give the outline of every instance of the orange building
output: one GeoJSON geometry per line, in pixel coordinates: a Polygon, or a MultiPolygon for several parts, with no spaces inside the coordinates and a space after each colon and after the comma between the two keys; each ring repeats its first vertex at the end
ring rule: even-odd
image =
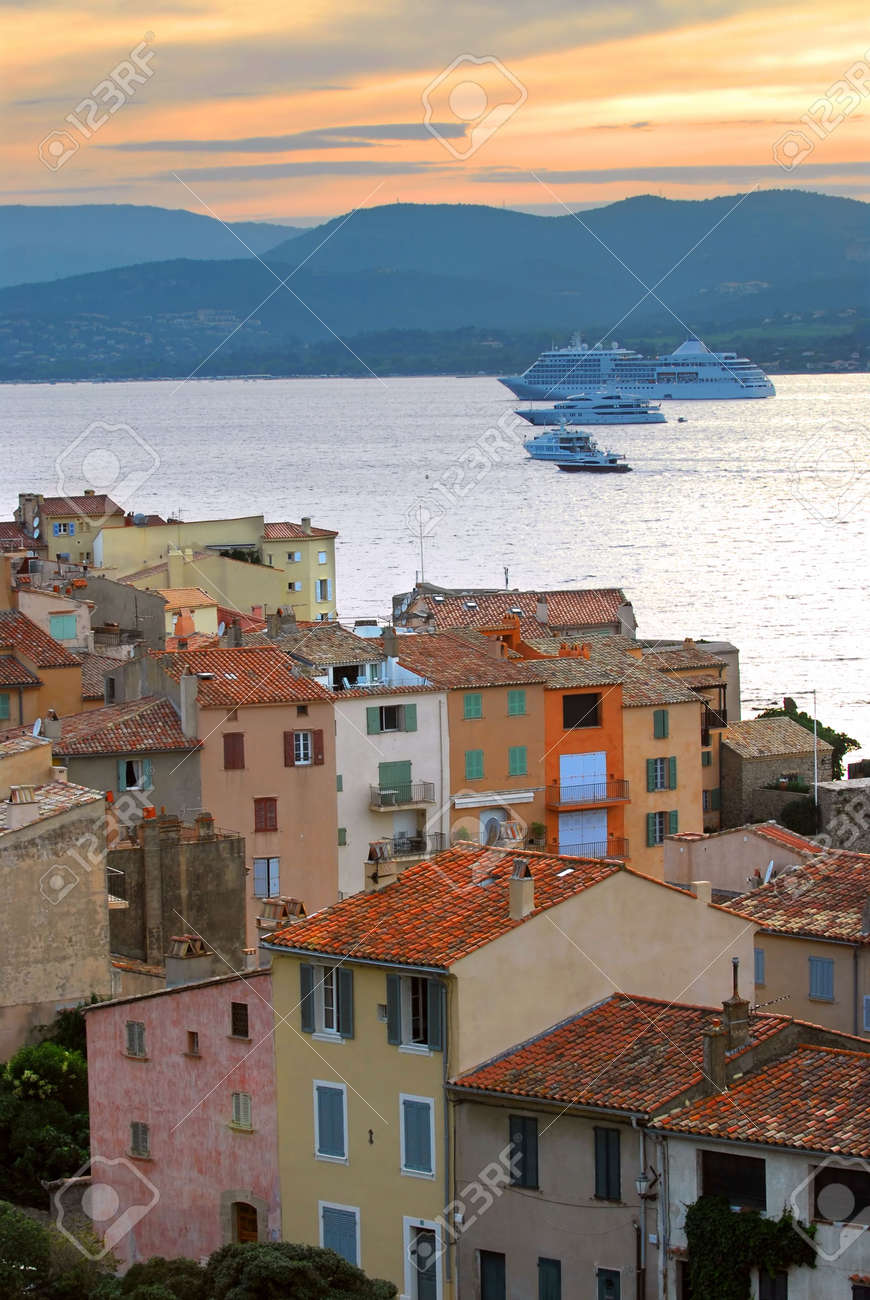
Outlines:
{"type": "Polygon", "coordinates": [[[78,712],[82,706],[82,667],[79,659],[25,615],[16,609],[0,609],[0,728],[31,724],[47,715],[51,709],[59,716],[78,712]]]}

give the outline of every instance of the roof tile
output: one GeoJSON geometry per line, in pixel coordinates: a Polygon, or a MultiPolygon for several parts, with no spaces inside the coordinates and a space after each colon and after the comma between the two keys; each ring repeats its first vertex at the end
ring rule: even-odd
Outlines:
{"type": "Polygon", "coordinates": [[[73,666],[79,666],[80,660],[61,644],[53,639],[35,623],[18,610],[0,610],[0,643],[10,644],[33,661],[38,668],[49,668],[73,666]]]}
{"type": "Polygon", "coordinates": [[[299,701],[333,700],[333,694],[312,678],[294,674],[286,654],[276,648],[249,647],[233,648],[211,648],[159,653],[150,652],[159,658],[166,672],[177,682],[186,671],[200,676],[197,699],[202,706],[231,707],[299,701]]]}
{"type": "Polygon", "coordinates": [[[200,741],[184,736],[179,718],[169,701],[161,697],[152,697],[112,704],[61,718],[61,737],[54,741],[54,752],[63,757],[85,757],[91,755],[141,753],[197,749],[200,741]]]}

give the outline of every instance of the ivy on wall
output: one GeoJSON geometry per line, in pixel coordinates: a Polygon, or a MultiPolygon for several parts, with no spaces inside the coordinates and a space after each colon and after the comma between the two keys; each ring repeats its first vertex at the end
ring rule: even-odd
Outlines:
{"type": "Polygon", "coordinates": [[[798,1266],[816,1267],[816,1253],[810,1241],[815,1234],[815,1227],[799,1224],[800,1233],[795,1230],[795,1221],[788,1210],[777,1220],[764,1217],[758,1210],[733,1211],[725,1197],[707,1196],[701,1198],[688,1208],[685,1225],[691,1294],[721,1300],[751,1300],[751,1271],[755,1268],[772,1276],[798,1266]]]}

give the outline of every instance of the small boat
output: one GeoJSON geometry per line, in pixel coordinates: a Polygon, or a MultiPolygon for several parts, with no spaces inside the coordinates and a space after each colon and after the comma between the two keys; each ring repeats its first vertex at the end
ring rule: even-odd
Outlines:
{"type": "Polygon", "coordinates": [[[579,430],[569,429],[562,425],[525,442],[524,446],[532,459],[555,462],[559,468],[571,472],[587,471],[592,472],[628,472],[631,468],[625,461],[624,454],[600,449],[591,436],[579,430]]]}
{"type": "Polygon", "coordinates": [[[563,422],[578,425],[653,423],[665,422],[666,418],[658,404],[638,397],[624,395],[618,392],[602,390],[596,393],[578,394],[551,406],[518,410],[516,414],[535,426],[548,426],[563,422]]]}
{"type": "Polygon", "coordinates": [[[688,422],[687,421],[687,417],[683,416],[679,416],[677,422],[682,423],[688,422]]]}

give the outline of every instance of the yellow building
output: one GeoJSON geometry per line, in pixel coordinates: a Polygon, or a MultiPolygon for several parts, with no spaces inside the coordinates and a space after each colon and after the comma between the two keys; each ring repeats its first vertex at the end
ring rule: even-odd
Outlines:
{"type": "MultiPolygon", "coordinates": [[[[274,1003],[280,1177],[284,1238],[333,1247],[372,1276],[389,1278],[409,1300],[447,1300],[455,1294],[455,1239],[460,1227],[449,1207],[462,1194],[453,1173],[453,1118],[445,1096],[448,1079],[619,990],[710,1003],[730,976],[732,955],[750,961],[753,929],[725,909],[709,905],[709,889],[690,894],[649,879],[612,860],[562,858],[525,851],[457,845],[432,860],[412,867],[379,892],[358,894],[270,936],[274,1003]]],[[[511,1179],[508,1132],[503,1150],[494,1154],[493,1178],[511,1179]]]]}
{"type": "Polygon", "coordinates": [[[207,635],[217,635],[219,625],[217,601],[200,587],[183,587],[179,588],[160,588],[157,592],[165,598],[165,634],[172,637],[179,616],[184,612],[189,613],[196,633],[207,635]]]}
{"type": "Polygon", "coordinates": [[[48,558],[53,561],[59,558],[74,563],[92,563],[95,540],[101,531],[120,530],[124,526],[125,516],[121,507],[105,494],[97,494],[93,489],[87,489],[80,495],[46,497],[38,493],[19,494],[19,505],[15,512],[15,518],[33,538],[37,548],[46,547],[48,558]]]}
{"type": "Polygon", "coordinates": [[[282,569],[286,575],[286,592],[282,601],[291,607],[300,621],[324,621],[336,617],[335,586],[335,541],[338,532],[313,526],[309,517],[303,517],[300,524],[288,522],[265,523],[261,551],[264,564],[282,569]]]}

